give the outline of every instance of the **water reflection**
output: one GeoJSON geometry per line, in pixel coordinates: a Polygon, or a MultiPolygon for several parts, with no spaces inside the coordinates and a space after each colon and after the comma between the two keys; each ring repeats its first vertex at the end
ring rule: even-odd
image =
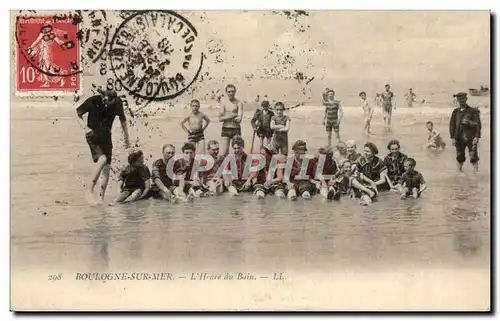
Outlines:
{"type": "Polygon", "coordinates": [[[90,234],[94,236],[90,238],[91,246],[91,253],[90,266],[92,270],[99,271],[105,271],[109,269],[109,264],[110,258],[108,248],[109,243],[110,239],[110,231],[108,219],[108,215],[104,212],[99,215],[99,220],[91,219],[93,220],[87,219],[87,221],[90,227],[90,234]]]}
{"type": "Polygon", "coordinates": [[[147,232],[143,228],[143,224],[146,217],[145,209],[149,204],[148,200],[145,202],[138,202],[135,204],[124,204],[114,207],[120,216],[118,219],[120,224],[120,242],[125,242],[126,245],[121,248],[121,253],[134,260],[140,260],[143,254],[142,247],[142,241],[143,237],[148,237],[147,232]]]}

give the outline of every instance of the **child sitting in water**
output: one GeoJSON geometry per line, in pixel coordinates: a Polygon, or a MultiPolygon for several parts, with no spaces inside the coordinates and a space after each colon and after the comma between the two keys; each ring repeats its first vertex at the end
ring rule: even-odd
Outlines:
{"type": "Polygon", "coordinates": [[[400,184],[401,198],[404,199],[409,196],[411,196],[415,199],[419,198],[422,192],[424,192],[427,188],[425,181],[421,173],[418,172],[414,169],[416,165],[416,161],[412,158],[408,158],[404,163],[405,172],[401,177],[399,184],[400,184]]]}
{"type": "Polygon", "coordinates": [[[369,205],[372,203],[372,199],[376,196],[376,185],[373,181],[361,173],[355,173],[353,170],[353,162],[346,160],[342,162],[339,172],[334,180],[334,186],[340,193],[336,195],[335,200],[338,200],[341,195],[353,198],[360,198],[360,205],[369,205]],[[367,183],[371,185],[371,188],[364,185],[361,183],[367,183]]]}
{"type": "Polygon", "coordinates": [[[353,163],[355,163],[361,156],[361,154],[357,152],[357,148],[356,144],[354,140],[348,140],[346,143],[347,159],[348,159],[353,163]]]}
{"type": "Polygon", "coordinates": [[[348,156],[346,143],[345,143],[341,141],[336,144],[336,150],[333,156],[334,160],[339,164],[345,160],[346,160],[348,156]]]}
{"type": "Polygon", "coordinates": [[[122,182],[120,189],[120,194],[115,201],[118,203],[126,203],[136,201],[144,198],[148,195],[150,188],[150,182],[151,174],[149,168],[144,163],[144,158],[142,150],[137,150],[130,153],[128,157],[128,165],[120,172],[120,179],[122,182]]]}
{"type": "Polygon", "coordinates": [[[439,132],[435,129],[432,121],[426,121],[426,126],[429,132],[428,141],[427,145],[425,146],[429,149],[437,149],[437,150],[441,149],[445,149],[446,144],[441,137],[439,132]]]}

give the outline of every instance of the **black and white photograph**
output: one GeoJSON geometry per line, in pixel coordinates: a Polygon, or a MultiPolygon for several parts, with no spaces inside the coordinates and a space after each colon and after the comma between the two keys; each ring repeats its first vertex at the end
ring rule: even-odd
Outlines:
{"type": "Polygon", "coordinates": [[[490,311],[491,307],[491,120],[491,11],[485,10],[25,10],[10,10],[10,310],[21,311],[490,311]]]}

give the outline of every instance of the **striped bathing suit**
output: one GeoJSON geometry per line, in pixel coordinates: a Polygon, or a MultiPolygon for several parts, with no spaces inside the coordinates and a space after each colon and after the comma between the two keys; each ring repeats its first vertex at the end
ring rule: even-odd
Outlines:
{"type": "Polygon", "coordinates": [[[205,139],[203,130],[199,130],[195,131],[191,131],[188,135],[188,142],[194,143],[198,143],[198,142],[203,140],[205,139]]]}
{"type": "MultiPolygon", "coordinates": [[[[275,148],[281,152],[281,154],[286,155],[288,154],[288,132],[286,132],[274,131],[273,138],[273,144],[275,148]]],[[[287,121],[291,121],[290,117],[285,115],[281,116],[275,115],[271,117],[271,122],[273,122],[277,125],[280,125],[285,126],[287,122],[287,121]]]]}
{"type": "Polygon", "coordinates": [[[325,103],[326,109],[326,131],[331,133],[332,129],[336,132],[339,132],[338,115],[339,113],[340,101],[335,100],[331,102],[329,101],[325,103]]]}

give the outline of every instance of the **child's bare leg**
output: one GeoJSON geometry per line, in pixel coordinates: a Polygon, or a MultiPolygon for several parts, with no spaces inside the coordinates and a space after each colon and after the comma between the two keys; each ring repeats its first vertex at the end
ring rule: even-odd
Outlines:
{"type": "Polygon", "coordinates": [[[369,189],[362,184],[358,181],[355,179],[353,179],[351,185],[352,183],[352,186],[369,195],[370,199],[371,198],[375,196],[375,192],[374,191],[369,189]]]}
{"type": "Polygon", "coordinates": [[[166,189],[167,190],[161,190],[159,193],[162,198],[162,199],[171,201],[174,196],[170,190],[166,189]]]}
{"type": "Polygon", "coordinates": [[[139,199],[142,193],[142,190],[140,189],[135,189],[130,195],[124,202],[125,203],[131,202],[135,201],[139,199]]]}
{"type": "Polygon", "coordinates": [[[229,147],[230,139],[227,137],[221,137],[221,142],[220,147],[221,145],[221,155],[226,156],[228,155],[229,151],[229,147]]]}
{"type": "Polygon", "coordinates": [[[279,198],[282,199],[286,197],[285,193],[283,189],[280,188],[276,190],[274,194],[279,198]]]}
{"type": "Polygon", "coordinates": [[[197,151],[199,150],[204,154],[206,153],[205,140],[206,139],[204,139],[200,140],[197,144],[197,151]]]}
{"type": "Polygon", "coordinates": [[[115,200],[116,203],[121,203],[125,201],[131,194],[131,192],[129,191],[122,191],[115,200]]]}
{"type": "Polygon", "coordinates": [[[331,145],[332,136],[332,132],[331,131],[327,131],[328,147],[331,147],[332,143],[331,145]]]}
{"type": "Polygon", "coordinates": [[[340,143],[340,135],[339,131],[335,131],[335,135],[338,143],[339,141],[340,143]]]}
{"type": "Polygon", "coordinates": [[[176,187],[174,190],[174,195],[177,197],[181,198],[185,198],[186,196],[186,195],[183,190],[179,187],[176,187]]]}

